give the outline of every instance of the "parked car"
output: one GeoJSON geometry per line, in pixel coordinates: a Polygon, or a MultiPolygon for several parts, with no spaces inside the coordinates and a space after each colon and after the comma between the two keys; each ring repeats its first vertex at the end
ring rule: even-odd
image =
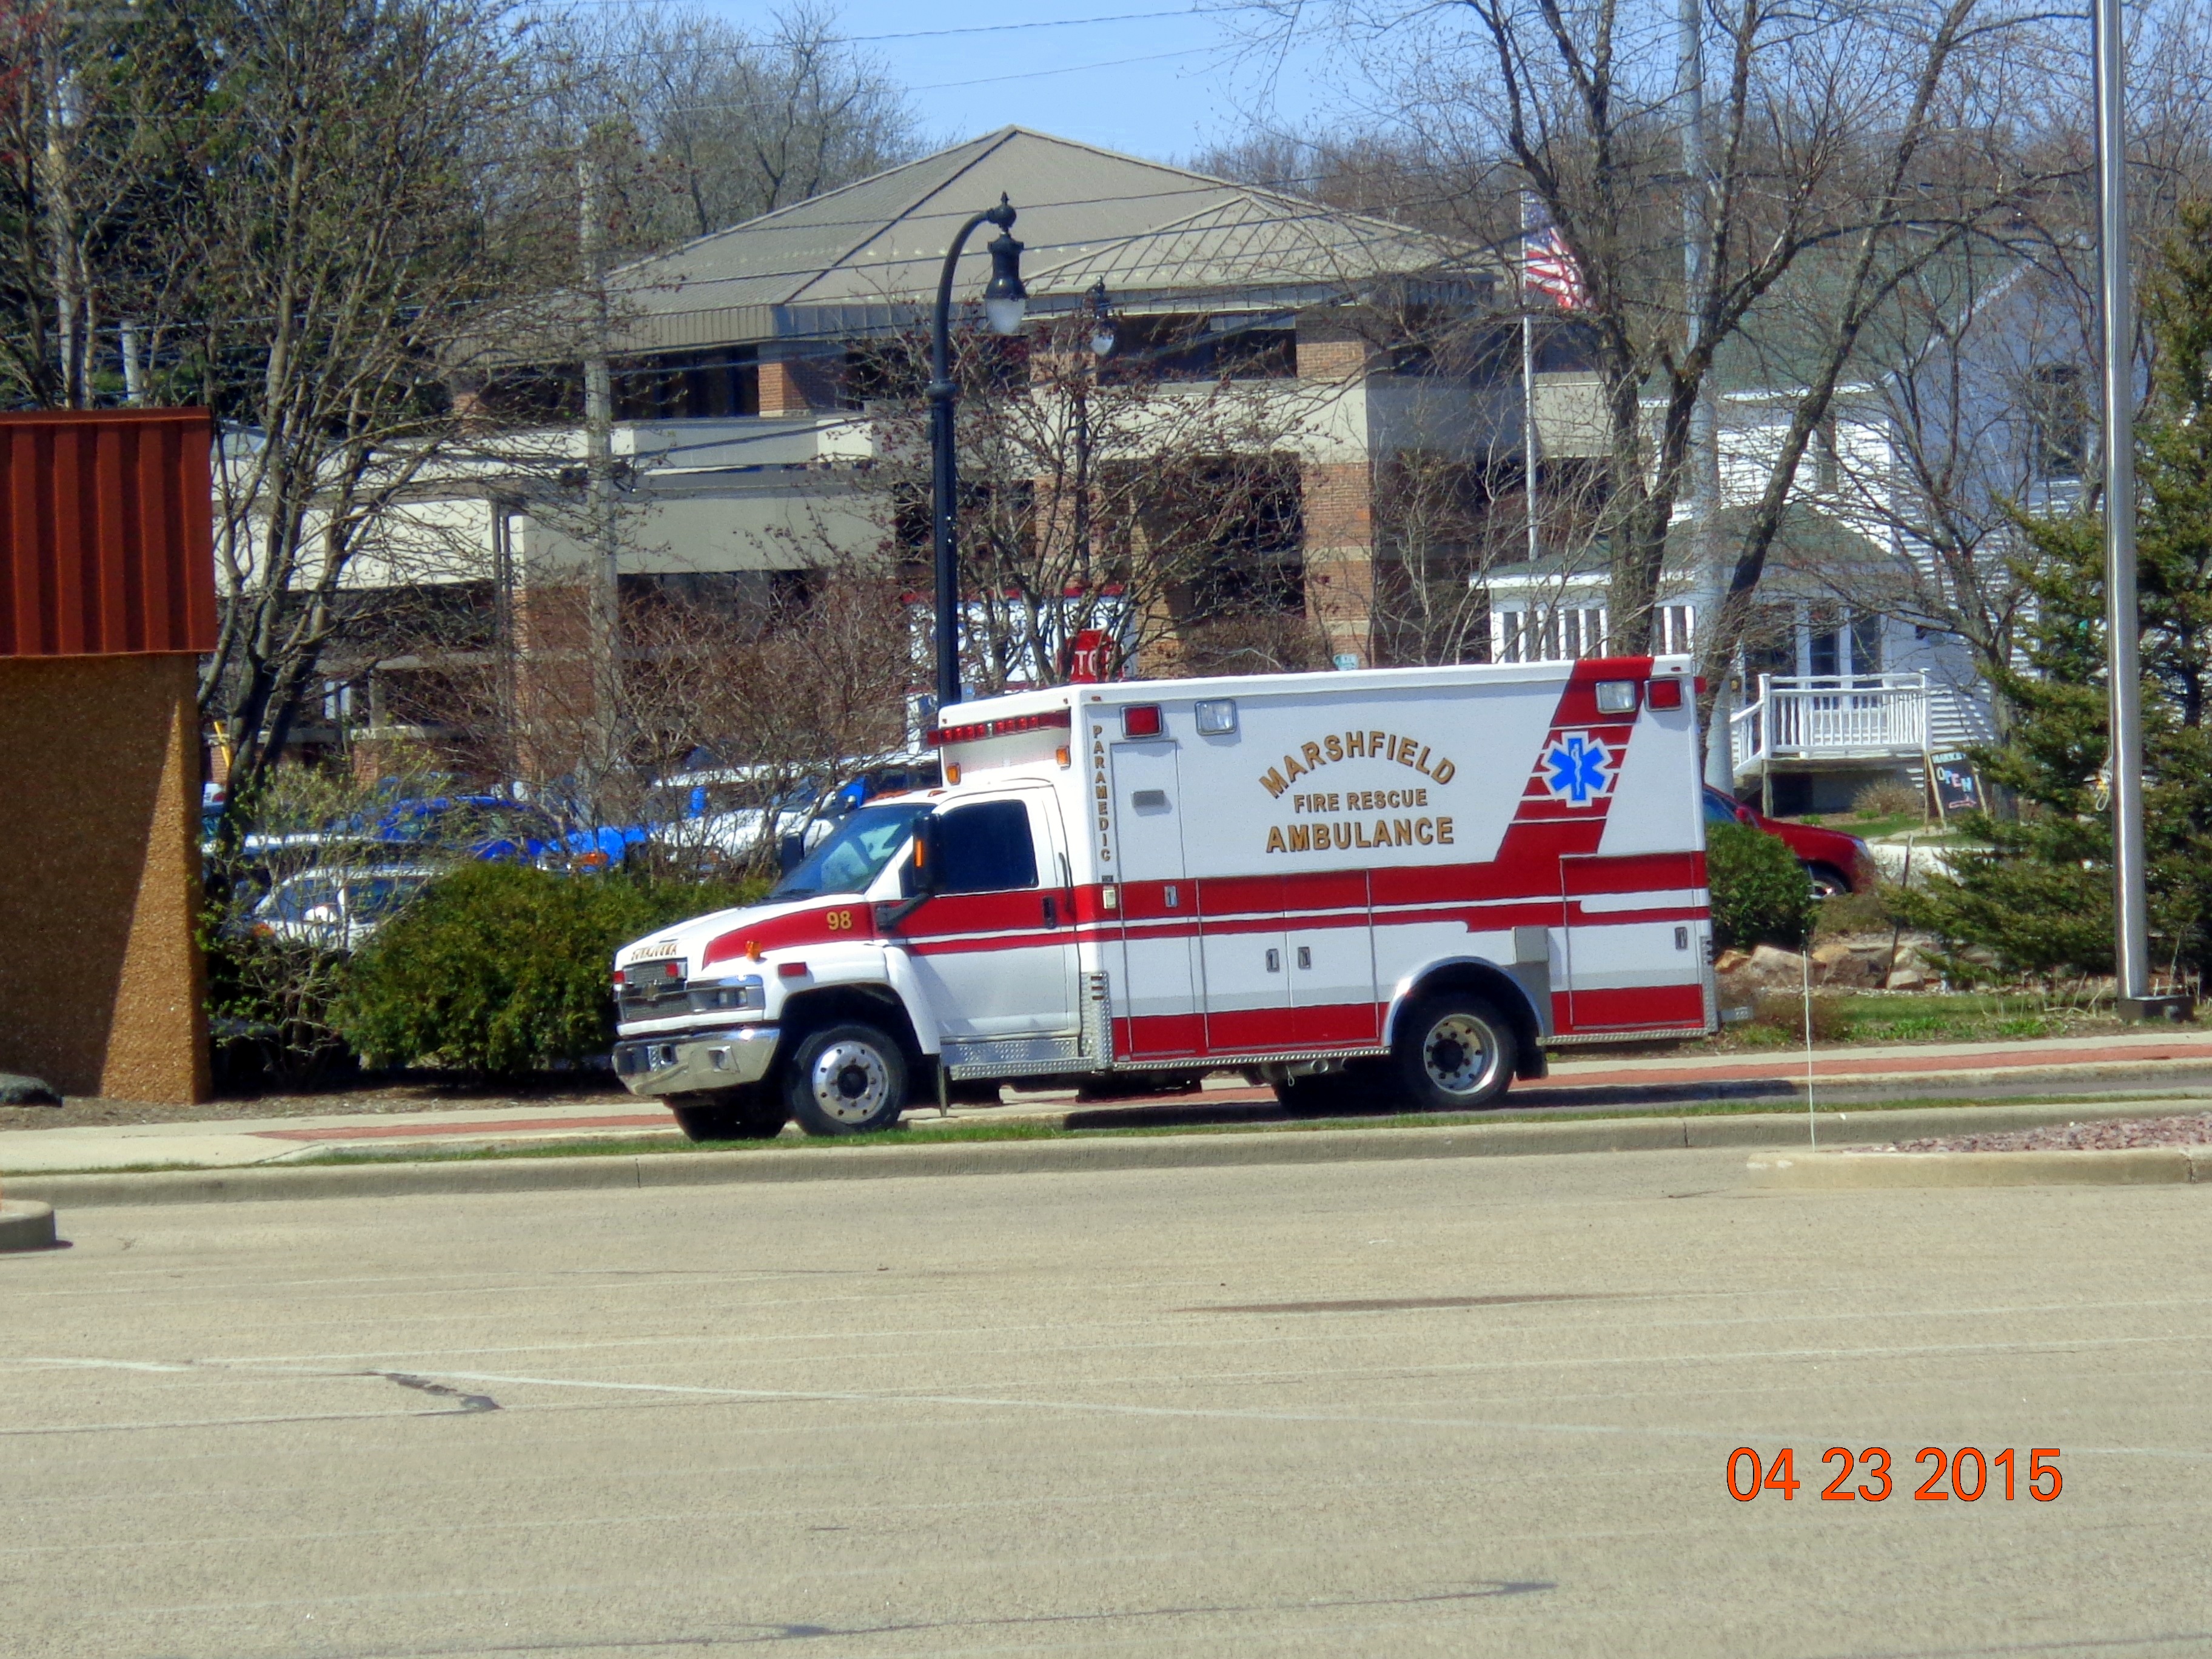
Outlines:
{"type": "Polygon", "coordinates": [[[758,856],[772,817],[779,830],[805,821],[820,792],[811,781],[791,786],[786,773],[769,768],[733,767],[702,769],[675,775],[660,781],[648,797],[649,838],[658,845],[678,854],[706,853],[739,865],[758,856]]]}
{"type": "Polygon", "coordinates": [[[1858,838],[1832,830],[1770,818],[1709,784],[1703,790],[1707,823],[1738,823],[1777,837],[1789,845],[1808,872],[1817,896],[1824,897],[1861,890],[1872,880],[1872,866],[1865,843],[1858,838]]]}
{"type": "Polygon", "coordinates": [[[710,851],[734,863],[748,862],[767,850],[762,843],[774,824],[779,864],[787,870],[825,841],[842,820],[859,806],[884,795],[938,787],[941,775],[935,754],[912,754],[872,763],[842,763],[830,800],[822,803],[819,782],[804,778],[793,784],[783,769],[745,767],[708,769],[674,775],[657,784],[647,802],[653,842],[677,851],[710,851]]]}
{"type": "Polygon", "coordinates": [[[434,878],[436,871],[420,866],[386,866],[354,868],[316,867],[280,881],[249,913],[247,928],[257,935],[315,945],[345,954],[358,949],[386,921],[434,878]]]}
{"type": "Polygon", "coordinates": [[[561,852],[570,837],[563,824],[545,809],[489,793],[400,799],[372,814],[360,814],[344,828],[387,843],[458,845],[476,859],[534,861],[561,852]]]}

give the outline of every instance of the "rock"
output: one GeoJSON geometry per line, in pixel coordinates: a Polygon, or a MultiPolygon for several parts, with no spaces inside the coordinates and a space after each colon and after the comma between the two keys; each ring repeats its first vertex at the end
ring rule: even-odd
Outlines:
{"type": "Polygon", "coordinates": [[[46,1105],[58,1107],[64,1103],[61,1095],[40,1079],[26,1075],[0,1073],[0,1106],[46,1105]]]}
{"type": "Polygon", "coordinates": [[[1736,972],[1751,961],[1750,954],[1732,947],[1721,952],[1715,960],[1715,970],[1717,975],[1725,975],[1736,972]]]}
{"type": "Polygon", "coordinates": [[[1913,991],[1924,989],[1929,982],[1929,976],[1919,966],[1900,966],[1889,974],[1884,988],[1893,991],[1913,991]]]}
{"type": "Polygon", "coordinates": [[[1801,955],[1762,944],[1753,951],[1746,970],[1754,977],[1767,982],[1799,982],[1804,972],[1804,959],[1801,955]]]}

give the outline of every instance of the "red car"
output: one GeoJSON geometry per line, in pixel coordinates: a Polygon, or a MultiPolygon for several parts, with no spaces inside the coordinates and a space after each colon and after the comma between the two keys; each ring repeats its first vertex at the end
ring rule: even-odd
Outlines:
{"type": "Polygon", "coordinates": [[[1871,867],[1864,842],[1838,830],[1771,819],[1709,784],[1704,789],[1705,815],[1708,823],[1735,822],[1778,837],[1790,846],[1805,868],[1817,895],[1823,897],[1859,890],[1870,881],[1871,867]]]}

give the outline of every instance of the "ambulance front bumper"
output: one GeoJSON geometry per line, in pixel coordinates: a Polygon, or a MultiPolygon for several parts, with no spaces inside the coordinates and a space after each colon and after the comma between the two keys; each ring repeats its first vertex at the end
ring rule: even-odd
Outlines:
{"type": "Polygon", "coordinates": [[[717,1031],[686,1033],[618,1042],[613,1054],[616,1072],[632,1093],[655,1097],[722,1090],[754,1084],[765,1075],[773,1059],[779,1036],[778,1026],[754,1025],[717,1031]]]}

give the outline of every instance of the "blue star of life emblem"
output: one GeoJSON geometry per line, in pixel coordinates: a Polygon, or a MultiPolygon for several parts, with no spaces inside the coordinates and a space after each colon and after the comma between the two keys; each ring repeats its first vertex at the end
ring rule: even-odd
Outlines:
{"type": "Polygon", "coordinates": [[[1579,808],[1608,793],[1615,779],[1614,756],[1603,742],[1584,732],[1561,736],[1546,752],[1542,760],[1545,786],[1551,796],[1579,808]]]}

